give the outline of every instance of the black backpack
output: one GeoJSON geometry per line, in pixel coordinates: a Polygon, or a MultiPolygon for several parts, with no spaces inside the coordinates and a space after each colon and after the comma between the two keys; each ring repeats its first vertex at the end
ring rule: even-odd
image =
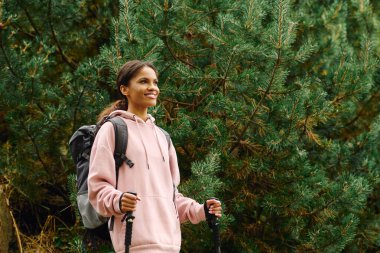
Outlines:
{"type": "MultiPolygon", "coordinates": [[[[96,125],[85,125],[80,127],[72,136],[69,141],[69,147],[72,158],[76,166],[77,192],[77,203],[82,222],[86,230],[83,239],[84,244],[94,250],[99,247],[97,244],[110,241],[108,229],[108,218],[98,214],[89,201],[88,196],[88,188],[87,181],[89,169],[90,154],[95,137],[98,131],[103,124],[108,121],[113,124],[115,135],[115,147],[114,151],[116,182],[116,189],[118,182],[119,169],[124,161],[131,169],[135,164],[127,158],[125,153],[128,141],[128,129],[126,124],[122,118],[118,117],[110,117],[108,116],[96,125]]],[[[165,135],[168,142],[168,147],[170,147],[170,135],[164,130],[160,128],[160,129],[165,135]]],[[[113,217],[111,217],[110,231],[113,227],[113,217]]]]}
{"type": "Polygon", "coordinates": [[[83,240],[85,245],[89,246],[93,249],[97,247],[95,244],[102,244],[102,241],[110,241],[107,222],[109,219],[98,214],[89,201],[88,196],[88,188],[87,181],[89,170],[90,155],[93,143],[96,135],[101,126],[106,122],[109,121],[113,124],[115,135],[115,148],[114,152],[116,179],[116,188],[118,179],[119,169],[123,162],[126,162],[129,167],[133,167],[133,162],[126,157],[125,152],[128,141],[128,129],[124,120],[119,117],[106,117],[101,122],[96,125],[85,125],[80,127],[71,137],[69,143],[69,147],[73,160],[76,165],[77,197],[77,203],[82,222],[85,228],[86,228],[83,240]]]}

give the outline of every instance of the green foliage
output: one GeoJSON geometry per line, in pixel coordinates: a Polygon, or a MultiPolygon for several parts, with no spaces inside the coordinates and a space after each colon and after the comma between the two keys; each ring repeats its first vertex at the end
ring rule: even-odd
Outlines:
{"type": "Polygon", "coordinates": [[[207,199],[211,196],[215,196],[221,190],[223,186],[223,182],[218,178],[217,174],[220,170],[220,159],[218,154],[212,151],[205,159],[204,161],[193,162],[191,169],[194,180],[190,180],[186,182],[180,186],[180,192],[190,196],[195,196],[196,200],[201,203],[207,199]],[[211,184],[214,187],[206,187],[211,184]]]}
{"type": "MultiPolygon", "coordinates": [[[[192,176],[184,183],[180,185],[179,191],[186,196],[193,196],[199,203],[203,203],[208,199],[214,196],[218,196],[221,191],[225,187],[221,179],[217,176],[220,171],[220,156],[217,151],[211,151],[205,158],[203,161],[193,162],[191,168],[192,176]]],[[[200,225],[195,226],[192,224],[187,223],[182,225],[182,230],[185,237],[181,252],[201,252],[206,250],[212,249],[213,245],[212,236],[212,232],[205,223],[200,225]],[[187,235],[196,236],[196,239],[199,244],[194,245],[193,241],[186,238],[187,235]]],[[[231,223],[233,218],[229,215],[227,210],[224,210],[225,214],[220,221],[222,230],[226,229],[227,224],[231,223]]]]}
{"type": "Polygon", "coordinates": [[[28,234],[39,233],[48,215],[60,216],[68,224],[73,223],[74,212],[69,201],[67,189],[67,175],[74,172],[74,167],[67,154],[67,143],[73,130],[80,124],[79,119],[94,117],[94,113],[84,114],[87,109],[80,114],[82,118],[78,117],[81,107],[92,108],[93,106],[82,104],[80,98],[70,95],[70,89],[76,89],[79,83],[88,86],[88,70],[80,72],[85,64],[78,64],[99,53],[98,45],[105,43],[108,39],[107,25],[114,10],[110,1],[92,1],[77,1],[69,5],[64,1],[2,1],[0,19],[2,25],[0,32],[0,72],[1,84],[0,88],[1,130],[1,157],[5,157],[0,162],[0,176],[5,178],[15,191],[11,199],[13,211],[22,232],[28,234]]]}
{"type": "MultiPolygon", "coordinates": [[[[37,205],[46,201],[52,194],[61,197],[59,207],[70,204],[66,181],[74,166],[67,155],[67,142],[72,132],[80,125],[93,123],[98,112],[117,97],[114,85],[117,71],[124,62],[131,59],[152,60],[159,70],[160,105],[151,110],[158,123],[170,132],[178,153],[182,179],[181,191],[201,202],[212,196],[220,197],[226,214],[222,220],[222,249],[227,252],[353,252],[374,251],[380,247],[379,224],[380,105],[379,24],[378,1],[308,0],[205,1],[175,0],[120,1],[118,6],[112,1],[68,2],[63,1],[3,3],[1,20],[6,26],[1,30],[0,75],[3,84],[0,88],[2,116],[8,137],[2,138],[0,175],[8,179],[18,193],[37,205]]],[[[211,245],[206,225],[193,226],[186,224],[183,228],[183,252],[209,252],[211,245]]],[[[47,203],[51,208],[58,203],[47,203]]]]}
{"type": "Polygon", "coordinates": [[[68,194],[71,205],[75,211],[75,216],[77,221],[79,222],[80,218],[79,210],[77,204],[77,194],[78,192],[76,184],[76,175],[74,174],[69,174],[68,177],[67,184],[68,194]]]}

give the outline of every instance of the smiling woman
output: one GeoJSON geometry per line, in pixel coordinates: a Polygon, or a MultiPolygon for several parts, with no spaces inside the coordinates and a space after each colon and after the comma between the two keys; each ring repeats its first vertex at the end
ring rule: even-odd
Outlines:
{"type": "Polygon", "coordinates": [[[155,125],[155,120],[148,112],[148,108],[156,105],[160,91],[158,87],[157,69],[150,63],[135,60],[128,62],[121,67],[117,79],[117,87],[124,99],[117,101],[110,107],[103,111],[100,117],[120,117],[126,124],[128,128],[128,142],[126,156],[133,161],[134,166],[128,167],[125,163],[119,168],[118,183],[116,183],[114,154],[115,142],[114,128],[111,122],[104,123],[97,134],[91,152],[88,181],[89,200],[98,213],[107,217],[113,216],[112,223],[113,228],[110,234],[114,248],[117,253],[128,252],[130,244],[131,252],[179,252],[181,245],[181,233],[180,224],[189,221],[194,224],[204,220],[211,215],[221,217],[222,210],[221,203],[215,199],[209,199],[204,204],[200,204],[194,200],[183,196],[177,189],[180,181],[180,176],[175,148],[170,139],[168,140],[164,132],[155,125]],[[134,216],[133,227],[127,226],[123,223],[123,216],[132,212],[134,216]]]}
{"type": "Polygon", "coordinates": [[[120,89],[121,93],[127,98],[128,102],[128,111],[138,116],[142,119],[146,120],[148,107],[155,106],[157,102],[157,98],[160,91],[158,87],[158,81],[156,71],[150,67],[145,66],[132,78],[131,78],[128,84],[121,84],[120,89]]]}
{"type": "MultiPolygon", "coordinates": [[[[157,87],[158,82],[157,78],[158,74],[157,70],[154,65],[150,62],[146,62],[137,60],[133,60],[124,64],[120,69],[117,76],[116,83],[117,89],[120,93],[123,99],[119,100],[113,103],[101,112],[98,117],[98,121],[100,121],[111,113],[116,110],[126,110],[130,111],[134,107],[133,102],[128,100],[134,98],[128,98],[124,93],[133,88],[132,86],[136,85],[141,86],[147,85],[149,81],[154,83],[158,90],[156,97],[159,93],[158,85],[157,87]]],[[[137,114],[135,115],[143,116],[147,116],[147,108],[155,105],[147,105],[145,114],[141,115],[137,114]]],[[[139,109],[144,111],[143,107],[139,109]]],[[[144,90],[142,87],[141,90],[144,90]]],[[[147,92],[149,90],[145,90],[147,92]]]]}

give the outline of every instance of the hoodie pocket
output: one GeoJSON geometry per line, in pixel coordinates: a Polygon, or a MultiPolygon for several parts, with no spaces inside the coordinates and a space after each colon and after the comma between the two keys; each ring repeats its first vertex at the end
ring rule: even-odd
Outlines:
{"type": "Polygon", "coordinates": [[[159,196],[141,196],[140,194],[141,200],[136,208],[132,239],[132,247],[137,246],[153,244],[164,245],[171,245],[177,247],[179,247],[181,243],[181,235],[180,226],[176,211],[171,198],[167,198],[159,196]]]}

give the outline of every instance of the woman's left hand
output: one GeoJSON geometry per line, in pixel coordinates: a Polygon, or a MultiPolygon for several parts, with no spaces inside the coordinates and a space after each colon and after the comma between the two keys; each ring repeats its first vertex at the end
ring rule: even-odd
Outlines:
{"type": "Polygon", "coordinates": [[[220,201],[216,199],[210,199],[206,201],[206,204],[209,209],[209,213],[214,215],[219,218],[222,216],[222,206],[220,201]]]}

